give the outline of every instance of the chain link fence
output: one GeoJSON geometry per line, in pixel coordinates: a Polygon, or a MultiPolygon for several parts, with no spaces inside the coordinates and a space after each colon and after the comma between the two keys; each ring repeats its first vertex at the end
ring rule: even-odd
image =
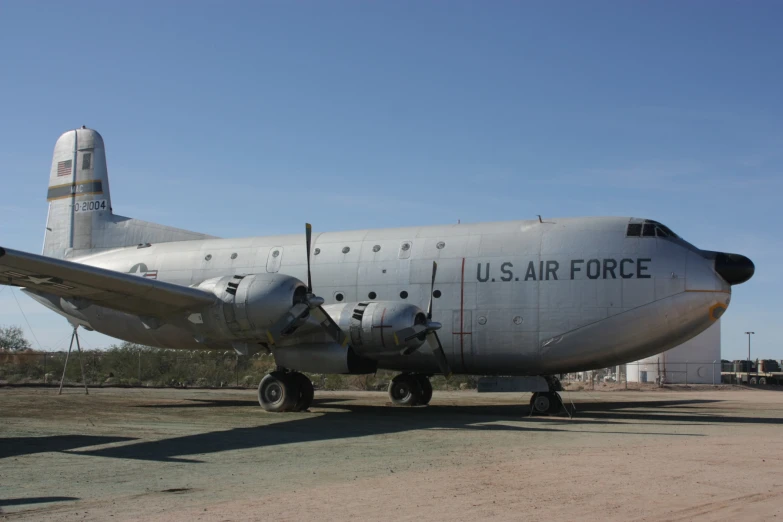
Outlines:
{"type": "MultiPolygon", "coordinates": [[[[234,352],[167,350],[130,345],[106,350],[82,350],[81,354],[74,348],[69,356],[64,379],[64,386],[83,386],[83,381],[79,358],[83,361],[86,381],[89,387],[140,387],[255,388],[263,377],[276,368],[274,357],[261,353],[248,357],[239,355],[234,352]]],[[[0,384],[17,385],[42,385],[59,386],[68,351],[44,352],[0,352],[0,384]]],[[[308,374],[316,389],[339,390],[386,390],[395,372],[380,370],[376,374],[358,375],[308,374]]],[[[447,381],[444,377],[434,377],[432,381],[434,389],[476,389],[478,378],[473,376],[454,376],[447,381]]]]}
{"type": "MultiPolygon", "coordinates": [[[[83,363],[86,381],[89,386],[203,387],[254,387],[266,373],[274,369],[275,365],[272,357],[260,354],[252,357],[242,357],[232,352],[187,351],[147,349],[102,351],[96,350],[84,350],[80,353],[74,349],[70,355],[64,378],[65,385],[83,384],[82,374],[79,357],[83,363]]],[[[63,375],[67,351],[53,352],[0,352],[0,380],[10,384],[58,384],[63,375]]]]}
{"type": "Polygon", "coordinates": [[[780,370],[781,366],[775,361],[769,360],[758,362],[712,360],[714,361],[686,361],[678,362],[666,361],[629,363],[615,367],[591,371],[566,374],[561,381],[571,389],[596,389],[596,386],[619,386],[625,389],[642,389],[654,386],[676,386],[738,384],[765,385],[770,384],[783,385],[783,374],[780,370]]]}
{"type": "MultiPolygon", "coordinates": [[[[87,384],[92,387],[111,386],[144,387],[255,388],[263,377],[276,367],[274,357],[260,353],[249,357],[241,356],[233,352],[166,350],[127,344],[106,350],[83,350],[80,354],[75,348],[70,355],[64,380],[65,386],[82,386],[83,382],[79,357],[83,363],[87,384]]],[[[593,389],[603,387],[641,389],[656,385],[731,384],[783,384],[783,376],[762,378],[752,373],[758,366],[753,366],[750,372],[738,373],[735,365],[718,360],[699,362],[633,363],[594,371],[565,374],[561,380],[566,390],[593,389]]],[[[21,385],[59,385],[66,359],[67,351],[47,352],[0,352],[0,384],[21,385]]],[[[375,375],[336,375],[308,374],[317,389],[385,390],[395,372],[379,370],[375,375]]],[[[433,377],[432,381],[434,389],[476,389],[479,376],[456,375],[447,380],[439,376],[433,377]]]]}

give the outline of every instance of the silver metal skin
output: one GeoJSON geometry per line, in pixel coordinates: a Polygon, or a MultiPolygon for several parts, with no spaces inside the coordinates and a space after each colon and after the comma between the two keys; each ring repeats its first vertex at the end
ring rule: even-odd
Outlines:
{"type": "Polygon", "coordinates": [[[51,201],[43,257],[0,249],[0,283],[23,286],[34,299],[77,324],[123,340],[164,348],[270,350],[282,366],[301,371],[350,373],[378,368],[434,374],[444,367],[455,373],[494,375],[548,375],[606,367],[641,359],[679,345],[709,327],[729,306],[732,286],[753,276],[753,262],[742,256],[703,251],[675,236],[662,225],[630,217],[590,217],[313,233],[311,246],[302,234],[234,239],[218,239],[116,216],[107,207],[89,211],[89,201],[110,201],[102,138],[90,128],[67,132],[56,143],[49,194],[59,197],[64,182],[90,183],[101,180],[101,194],[75,194],[51,201]],[[428,322],[425,311],[433,294],[431,332],[437,330],[446,358],[439,364],[428,341],[418,339],[410,351],[393,334],[428,322]],[[151,313],[120,305],[124,292],[146,295],[135,284],[145,282],[168,306],[151,313]],[[320,309],[339,326],[346,344],[338,343],[317,318],[320,309]],[[59,164],[65,156],[75,158],[76,171],[68,178],[59,164]],[[659,228],[650,235],[628,236],[631,226],[659,228]],[[85,173],[78,169],[86,150],[96,151],[85,173]],[[307,248],[311,250],[312,292],[308,292],[307,248]],[[37,276],[55,276],[62,284],[35,283],[37,276]],[[89,298],[100,290],[108,296],[100,303],[89,298]],[[431,293],[434,260],[438,273],[431,293]],[[177,296],[174,284],[190,293],[177,296]],[[285,326],[286,332],[274,332],[275,324],[285,326]],[[77,216],[74,205],[88,208],[77,216]],[[77,268],[86,272],[76,281],[77,268]],[[33,273],[24,269],[36,263],[33,273]]]}

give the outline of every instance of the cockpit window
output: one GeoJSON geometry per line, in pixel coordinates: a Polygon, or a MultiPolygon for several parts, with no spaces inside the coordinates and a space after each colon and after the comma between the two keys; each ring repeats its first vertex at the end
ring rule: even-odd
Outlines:
{"type": "Polygon", "coordinates": [[[670,229],[664,225],[663,225],[659,223],[657,226],[659,234],[660,236],[662,232],[665,236],[663,237],[672,237],[676,238],[680,237],[678,236],[670,229]]]}
{"type": "Polygon", "coordinates": [[[627,237],[665,237],[680,238],[673,231],[664,225],[658,222],[650,220],[644,220],[644,223],[630,223],[627,227],[627,237]]]}

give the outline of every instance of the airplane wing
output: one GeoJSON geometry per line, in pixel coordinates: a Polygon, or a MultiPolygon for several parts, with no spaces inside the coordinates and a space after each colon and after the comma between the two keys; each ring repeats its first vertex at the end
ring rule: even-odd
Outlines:
{"type": "Polygon", "coordinates": [[[216,296],[203,290],[140,277],[82,264],[4,248],[0,247],[0,284],[21,287],[33,292],[43,292],[74,300],[87,300],[101,306],[136,315],[162,317],[189,310],[199,310],[215,302],[216,296]]]}

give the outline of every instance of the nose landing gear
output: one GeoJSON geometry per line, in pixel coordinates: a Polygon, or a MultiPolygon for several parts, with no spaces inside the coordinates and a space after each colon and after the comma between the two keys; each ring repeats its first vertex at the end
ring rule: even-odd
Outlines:
{"type": "Polygon", "coordinates": [[[536,392],[532,394],[530,401],[530,406],[533,413],[540,414],[555,414],[560,411],[562,404],[560,396],[555,392],[536,392]]]}
{"type": "Polygon", "coordinates": [[[265,376],[261,381],[258,388],[258,402],[266,411],[273,412],[306,411],[311,405],[314,395],[314,388],[309,378],[298,372],[287,372],[283,370],[277,370],[265,376]]]}
{"type": "Polygon", "coordinates": [[[545,392],[541,391],[532,393],[530,401],[531,414],[556,414],[565,411],[570,417],[571,415],[558,392],[562,390],[562,386],[558,378],[554,376],[545,376],[544,378],[548,386],[549,390],[545,392]]]}

